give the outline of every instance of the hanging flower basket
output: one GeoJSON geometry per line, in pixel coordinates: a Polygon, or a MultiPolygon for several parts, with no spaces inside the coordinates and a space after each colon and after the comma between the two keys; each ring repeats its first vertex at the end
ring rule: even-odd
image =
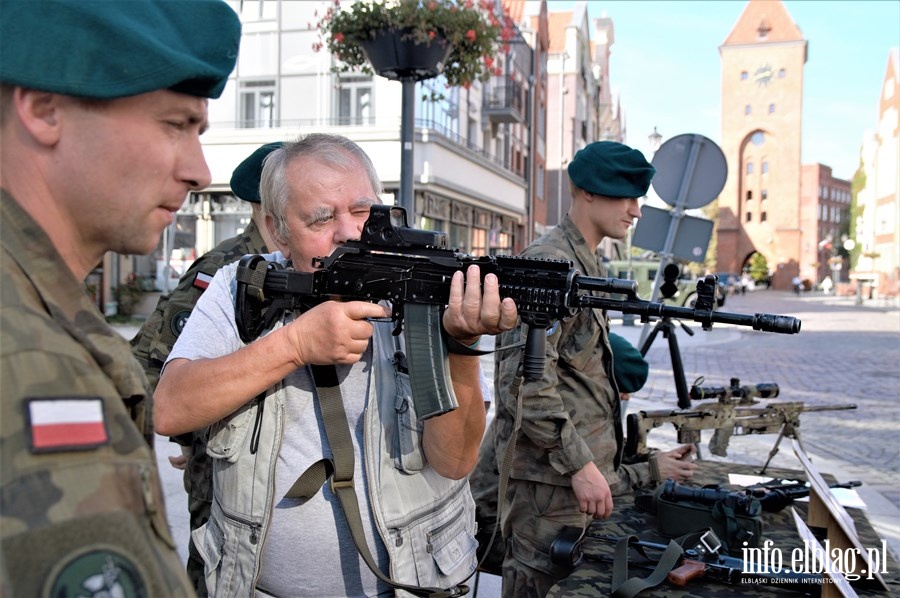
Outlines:
{"type": "Polygon", "coordinates": [[[440,74],[453,48],[442,34],[438,34],[426,43],[417,42],[410,29],[406,28],[401,30],[391,29],[378,31],[372,38],[360,42],[361,47],[375,73],[391,80],[413,79],[417,81],[432,78],[440,74]]]}
{"type": "Polygon", "coordinates": [[[390,79],[400,78],[404,73],[420,80],[443,74],[448,87],[467,87],[476,81],[486,81],[490,76],[501,74],[497,57],[509,51],[509,43],[515,34],[515,28],[510,19],[503,14],[495,0],[358,0],[346,7],[341,6],[340,0],[335,0],[315,25],[323,36],[313,49],[330,51],[338,61],[332,69],[337,72],[358,71],[380,74],[390,79]],[[394,38],[392,45],[386,42],[386,38],[394,38]]]}

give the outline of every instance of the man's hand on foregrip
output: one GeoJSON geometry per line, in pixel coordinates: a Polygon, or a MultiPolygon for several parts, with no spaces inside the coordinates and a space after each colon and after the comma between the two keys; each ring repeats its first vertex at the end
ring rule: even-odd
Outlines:
{"type": "Polygon", "coordinates": [[[467,346],[475,344],[483,334],[496,334],[512,328],[517,324],[518,315],[514,301],[510,298],[500,299],[498,278],[493,274],[485,275],[483,289],[478,265],[471,265],[466,269],[465,276],[460,270],[453,274],[448,304],[443,316],[443,324],[446,332],[461,344],[467,346]]]}

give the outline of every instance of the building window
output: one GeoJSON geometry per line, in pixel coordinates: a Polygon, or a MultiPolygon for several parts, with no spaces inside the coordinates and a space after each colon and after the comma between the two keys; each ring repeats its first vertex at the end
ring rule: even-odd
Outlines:
{"type": "Polygon", "coordinates": [[[746,199],[747,201],[751,201],[753,198],[753,194],[752,190],[748,190],[746,194],[746,199]]]}
{"type": "Polygon", "coordinates": [[[745,104],[744,114],[746,115],[750,115],[751,113],[751,105],[747,104],[746,106],[745,104]]]}
{"type": "Polygon", "coordinates": [[[760,215],[760,222],[765,222],[767,219],[767,213],[764,211],[762,211],[760,215]]]}
{"type": "MultiPolygon", "coordinates": [[[[427,121],[427,126],[435,129],[447,137],[455,138],[460,135],[459,109],[460,97],[460,88],[446,88],[446,79],[442,76],[425,80],[419,83],[418,101],[416,107],[416,118],[427,121]],[[432,101],[431,97],[441,97],[440,100],[432,101]]],[[[464,121],[463,125],[468,126],[464,121]]]]}
{"type": "Polygon", "coordinates": [[[240,86],[240,109],[239,128],[271,128],[275,126],[275,81],[270,80],[262,81],[241,81],[240,86]]]}
{"type": "Polygon", "coordinates": [[[242,22],[249,22],[265,20],[273,20],[277,18],[277,2],[262,0],[241,0],[240,5],[240,14],[242,22]]]}
{"type": "Polygon", "coordinates": [[[740,76],[741,80],[747,80],[748,78],[748,72],[746,71],[741,71],[740,76]]]}
{"type": "Polygon", "coordinates": [[[353,125],[372,124],[374,119],[372,77],[368,76],[360,77],[342,77],[339,82],[338,97],[338,124],[343,125],[353,125]]]}
{"type": "Polygon", "coordinates": [[[762,174],[767,174],[769,170],[767,161],[762,161],[761,166],[761,170],[762,174]]]}
{"type": "Polygon", "coordinates": [[[472,228],[472,255],[488,255],[488,230],[480,228],[472,228]]]}
{"type": "Polygon", "coordinates": [[[745,221],[747,222],[751,222],[752,220],[752,213],[749,211],[747,211],[745,217],[745,221]]]}
{"type": "Polygon", "coordinates": [[[760,131],[755,131],[752,135],[750,139],[752,143],[756,146],[762,146],[765,142],[765,137],[764,133],[760,131]]]}
{"type": "Polygon", "coordinates": [[[535,194],[539,200],[545,200],[545,165],[542,163],[538,163],[537,168],[535,190],[535,194]]]}
{"type": "Polygon", "coordinates": [[[746,167],[746,174],[749,175],[753,173],[753,163],[751,162],[747,162],[746,167]]]}
{"type": "Polygon", "coordinates": [[[761,201],[765,201],[767,198],[767,190],[765,189],[764,188],[761,192],[761,201]]]}
{"type": "Polygon", "coordinates": [[[778,72],[778,78],[784,78],[786,75],[786,71],[784,68],[780,68],[778,72]]]}
{"type": "Polygon", "coordinates": [[[770,103],[768,107],[768,111],[770,115],[771,114],[775,112],[775,105],[774,103],[770,103]]]}

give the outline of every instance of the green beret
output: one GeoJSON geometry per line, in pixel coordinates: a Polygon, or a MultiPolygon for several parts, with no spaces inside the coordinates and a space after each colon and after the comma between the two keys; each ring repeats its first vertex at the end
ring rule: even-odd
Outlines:
{"type": "Polygon", "coordinates": [[[627,340],[611,331],[608,336],[613,355],[613,362],[614,377],[620,392],[627,393],[635,393],[643,387],[648,377],[649,371],[649,365],[638,349],[627,340]]]}
{"type": "Polygon", "coordinates": [[[260,203],[259,188],[262,168],[264,159],[273,151],[282,147],[283,142],[276,142],[266,144],[258,148],[235,168],[230,183],[231,189],[238,198],[253,203],[260,203]]]}
{"type": "Polygon", "coordinates": [[[567,168],[570,179],[577,187],[593,194],[613,198],[638,198],[646,195],[656,169],[647,162],[642,153],[623,144],[609,141],[592,142],[577,152],[567,168]]]}
{"type": "Polygon", "coordinates": [[[162,1],[154,0],[1,0],[0,8],[0,79],[3,83],[73,96],[100,99],[113,99],[164,89],[206,98],[219,98],[237,59],[241,28],[237,14],[222,0],[162,1]]]}

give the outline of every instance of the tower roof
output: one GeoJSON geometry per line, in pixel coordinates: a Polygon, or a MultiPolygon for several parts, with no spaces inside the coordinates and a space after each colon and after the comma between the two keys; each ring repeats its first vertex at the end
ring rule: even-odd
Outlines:
{"type": "Polygon", "coordinates": [[[745,6],[743,11],[735,25],[724,41],[722,46],[795,41],[804,41],[803,35],[781,0],[750,0],[745,6]]]}

